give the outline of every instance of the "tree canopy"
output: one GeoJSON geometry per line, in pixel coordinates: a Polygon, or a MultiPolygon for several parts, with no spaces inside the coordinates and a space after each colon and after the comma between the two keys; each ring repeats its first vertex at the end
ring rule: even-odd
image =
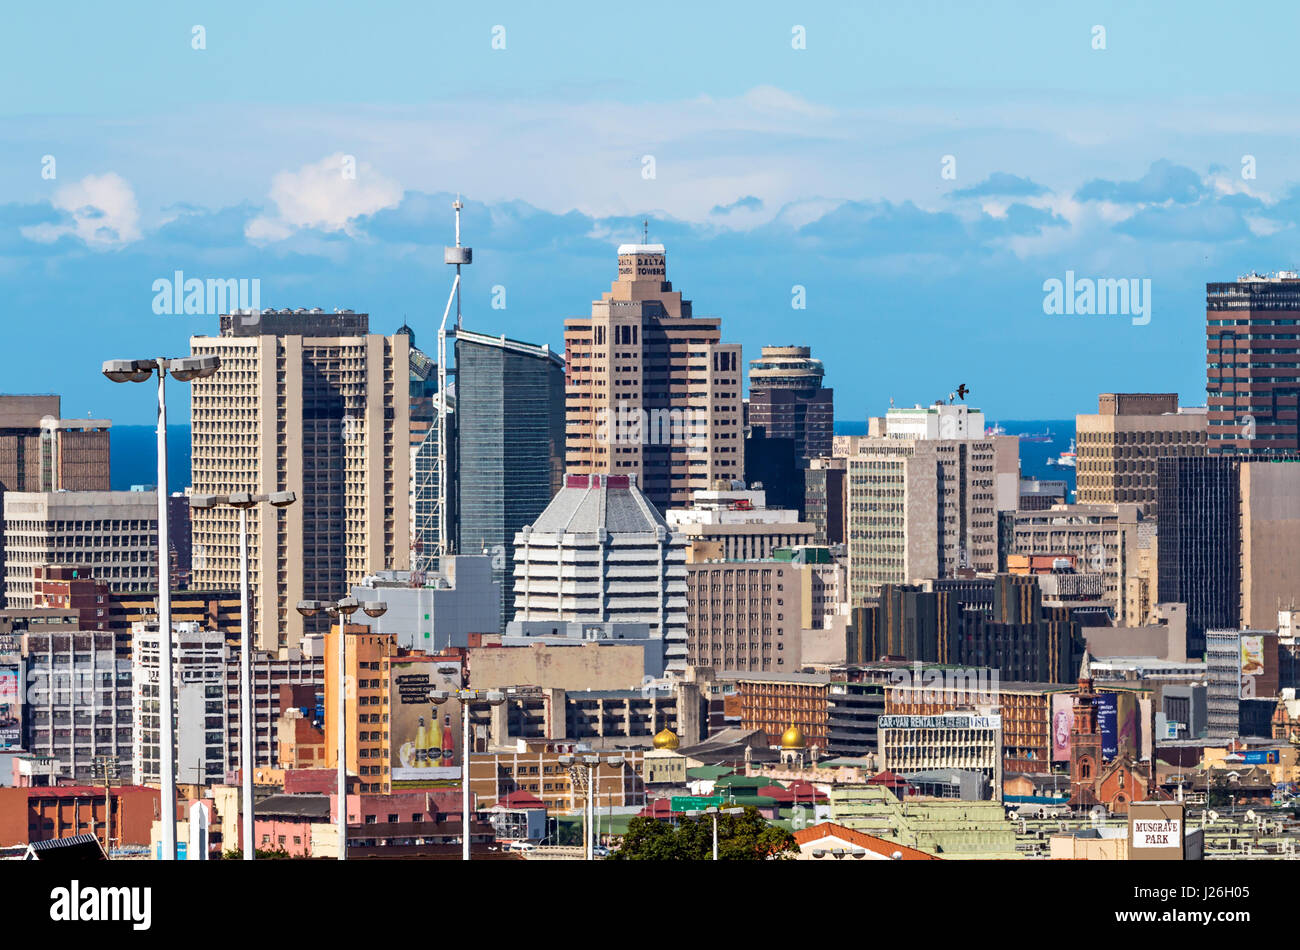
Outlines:
{"type": "MultiPolygon", "coordinates": [[[[707,815],[696,818],[684,817],[674,824],[650,818],[637,817],[631,820],[620,848],[610,855],[613,860],[711,860],[713,817],[707,815]]],[[[742,815],[718,815],[719,860],[761,860],[771,857],[785,857],[795,850],[794,837],[783,828],[768,824],[756,808],[746,807],[742,815]]]]}

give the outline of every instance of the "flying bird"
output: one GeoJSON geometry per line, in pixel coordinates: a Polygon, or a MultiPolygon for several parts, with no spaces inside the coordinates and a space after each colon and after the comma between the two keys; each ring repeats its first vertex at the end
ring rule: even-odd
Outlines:
{"type": "Polygon", "coordinates": [[[964,401],[966,394],[970,391],[964,383],[960,384],[956,391],[956,395],[964,401]]]}

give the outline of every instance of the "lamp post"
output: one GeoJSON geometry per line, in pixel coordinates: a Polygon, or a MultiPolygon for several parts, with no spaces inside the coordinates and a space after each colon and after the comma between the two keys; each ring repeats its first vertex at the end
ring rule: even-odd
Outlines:
{"type": "Polygon", "coordinates": [[[157,426],[158,571],[159,579],[158,608],[160,637],[159,654],[160,739],[159,746],[161,796],[161,857],[166,860],[174,860],[176,856],[176,798],[174,724],[174,698],[170,598],[169,552],[165,379],[169,372],[178,381],[188,382],[212,376],[221,364],[215,354],[177,358],[154,358],[135,360],[107,360],[102,365],[102,373],[113,382],[147,382],[157,372],[158,383],[157,406],[157,426]]]}
{"type": "MultiPolygon", "coordinates": [[[[594,812],[594,787],[597,767],[601,764],[603,758],[596,752],[579,752],[577,753],[565,753],[558,756],[557,761],[562,765],[569,768],[586,766],[586,798],[584,810],[584,844],[586,860],[594,860],[593,822],[594,812]]],[[[622,755],[608,755],[603,761],[612,768],[619,768],[624,765],[625,760],[622,755]]]]}
{"type": "Polygon", "coordinates": [[[248,544],[248,510],[258,503],[268,503],[277,508],[285,508],[297,499],[293,491],[266,494],[234,493],[227,495],[192,495],[189,502],[192,508],[208,510],[225,505],[238,509],[240,514],[239,542],[241,579],[240,718],[240,752],[242,812],[242,851],[244,860],[255,860],[253,783],[252,774],[255,765],[252,740],[254,713],[252,694],[252,678],[248,544]]]}
{"type": "Polygon", "coordinates": [[[699,817],[706,814],[712,816],[712,861],[719,861],[718,814],[736,815],[745,813],[743,807],[718,808],[717,806],[710,806],[703,810],[690,810],[685,813],[690,817],[699,817]]]}
{"type": "Polygon", "coordinates": [[[338,805],[337,824],[339,841],[338,860],[345,860],[347,847],[346,764],[346,681],[345,668],[346,660],[345,641],[347,620],[360,608],[371,618],[382,616],[387,610],[386,602],[370,601],[363,605],[354,597],[346,597],[336,602],[317,600],[302,600],[297,605],[297,610],[303,617],[311,617],[322,611],[337,619],[339,630],[337,653],[336,687],[337,784],[338,805]]]}
{"type": "Polygon", "coordinates": [[[505,700],[505,692],[498,690],[459,689],[454,691],[442,690],[430,690],[429,697],[434,704],[440,705],[449,699],[456,698],[460,703],[462,723],[462,860],[470,861],[470,751],[469,710],[472,702],[485,702],[492,706],[500,706],[505,700]]]}

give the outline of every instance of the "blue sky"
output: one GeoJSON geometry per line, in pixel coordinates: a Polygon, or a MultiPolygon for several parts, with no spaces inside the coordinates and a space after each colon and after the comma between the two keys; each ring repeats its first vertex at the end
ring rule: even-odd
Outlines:
{"type": "Polygon", "coordinates": [[[896,402],[931,401],[963,382],[993,418],[1058,418],[1093,409],[1097,391],[1177,390],[1189,404],[1204,403],[1204,282],[1300,265],[1295,236],[1300,199],[1300,103],[1290,91],[1299,11],[1289,4],[1257,4],[1247,19],[1213,3],[799,4],[500,4],[167,3],[26,5],[4,11],[0,36],[0,307],[13,360],[4,391],[64,393],[66,415],[110,416],[121,424],[150,421],[149,397],[98,377],[102,358],[187,351],[189,335],[214,331],[216,317],[154,314],[152,283],[181,269],[188,277],[260,279],[262,305],[369,310],[373,329],[392,332],[405,318],[430,347],[450,281],[440,248],[451,241],[450,198],[465,194],[465,237],[476,253],[466,276],[465,317],[470,327],[561,347],[563,318],[583,314],[615,275],[614,249],[650,216],[651,239],[667,244],[669,279],[752,357],[763,343],[808,342],[826,363],[841,419],[860,419],[896,402]],[[1151,280],[1151,318],[1045,315],[1043,282],[1072,270],[1081,277],[1151,280]],[[791,309],[794,286],[806,288],[806,310],[791,309]],[[505,287],[505,310],[490,307],[495,286],[505,287]],[[793,49],[794,27],[803,27],[807,48],[793,49]]]}

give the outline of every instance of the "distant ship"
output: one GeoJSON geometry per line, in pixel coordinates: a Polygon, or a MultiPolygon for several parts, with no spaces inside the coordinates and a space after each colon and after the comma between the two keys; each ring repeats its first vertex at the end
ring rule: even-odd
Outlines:
{"type": "Polygon", "coordinates": [[[1041,443],[1053,441],[1054,436],[1049,427],[1045,432],[1037,433],[1023,433],[1018,435],[1021,442],[1036,442],[1041,443]]]}
{"type": "Polygon", "coordinates": [[[1076,467],[1077,459],[1075,440],[1071,439],[1069,447],[1066,451],[1061,452],[1057,459],[1048,459],[1046,464],[1062,467],[1076,467]]]}
{"type": "Polygon", "coordinates": [[[1007,432],[1006,428],[999,423],[995,423],[986,430],[986,436],[1005,436],[1007,432]]]}

